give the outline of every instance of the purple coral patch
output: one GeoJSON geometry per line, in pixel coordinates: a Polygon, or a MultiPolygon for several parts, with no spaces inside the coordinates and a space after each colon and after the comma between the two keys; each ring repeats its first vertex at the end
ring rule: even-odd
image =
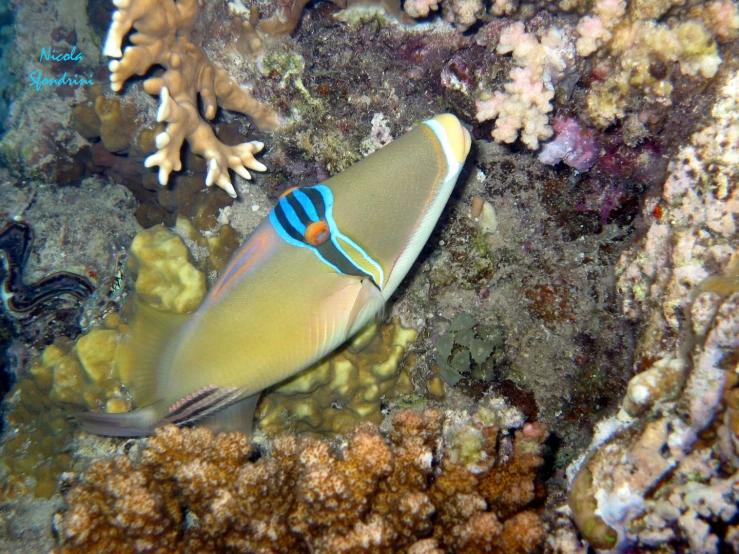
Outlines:
{"type": "Polygon", "coordinates": [[[553,121],[552,126],[555,134],[555,138],[543,146],[539,154],[539,161],[548,165],[555,165],[562,161],[569,166],[581,172],[587,171],[594,165],[599,153],[599,146],[592,130],[583,128],[575,118],[558,118],[553,121]]]}

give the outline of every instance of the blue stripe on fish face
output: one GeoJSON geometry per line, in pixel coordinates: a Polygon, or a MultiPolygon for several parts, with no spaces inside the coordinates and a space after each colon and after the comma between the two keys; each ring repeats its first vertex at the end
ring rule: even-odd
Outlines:
{"type": "Polygon", "coordinates": [[[294,208],[289,201],[289,197],[285,197],[280,200],[278,204],[285,215],[290,226],[301,236],[305,234],[306,228],[309,223],[305,223],[299,216],[294,208]]]}
{"type": "Polygon", "coordinates": [[[384,282],[384,274],[380,265],[358,244],[340,231],[333,216],[334,199],[331,190],[323,184],[295,190],[283,197],[269,214],[269,220],[279,237],[292,246],[311,249],[319,260],[338,273],[369,278],[381,289],[384,282]],[[315,235],[315,229],[319,229],[319,234],[315,235]]]}
{"type": "Polygon", "coordinates": [[[301,206],[303,207],[311,221],[316,222],[320,219],[315,207],[308,196],[302,191],[299,189],[293,192],[293,197],[298,200],[301,206]]]}

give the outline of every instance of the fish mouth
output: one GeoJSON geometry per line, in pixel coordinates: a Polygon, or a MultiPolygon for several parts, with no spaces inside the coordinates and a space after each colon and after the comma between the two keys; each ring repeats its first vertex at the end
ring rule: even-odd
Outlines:
{"type": "Polygon", "coordinates": [[[441,114],[432,118],[442,125],[452,148],[452,152],[459,163],[463,163],[469,153],[471,146],[471,136],[467,129],[463,127],[458,118],[452,114],[441,114]]]}

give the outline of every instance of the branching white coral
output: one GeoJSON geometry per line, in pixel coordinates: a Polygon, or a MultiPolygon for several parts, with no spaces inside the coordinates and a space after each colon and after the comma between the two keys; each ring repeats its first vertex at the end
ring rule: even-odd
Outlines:
{"type": "Polygon", "coordinates": [[[595,52],[602,44],[611,40],[614,27],[621,21],[626,11],[626,4],[624,0],[597,0],[593,7],[593,15],[583,17],[577,25],[577,31],[581,36],[576,42],[577,55],[585,57],[595,52]]]}
{"type": "Polygon", "coordinates": [[[111,87],[115,92],[121,90],[125,81],[135,74],[143,75],[154,65],[162,65],[166,70],[163,75],[145,80],[144,87],[149,94],[161,96],[157,120],[166,124],[165,130],[156,137],[157,152],[145,160],[146,167],[159,166],[159,182],[163,185],[167,183],[170,173],[181,169],[180,150],[186,139],[193,151],[206,159],[209,167],[205,185],[216,184],[234,198],[236,194],[229,176],[229,167],[246,179],[250,178],[247,168],[258,171],[267,169],[252,156],[264,147],[260,142],[248,142],[235,146],[224,145],[215,135],[212,128],[200,115],[198,108],[198,98],[202,99],[204,119],[210,120],[215,117],[218,106],[252,116],[259,126],[267,129],[276,127],[279,123],[276,114],[269,108],[256,100],[237,84],[225,70],[212,64],[202,51],[189,40],[198,12],[197,0],[113,0],[118,9],[114,14],[103,52],[109,56],[121,59],[110,61],[111,87]],[[121,52],[121,46],[125,38],[132,30],[136,30],[130,37],[131,45],[121,52]]]}

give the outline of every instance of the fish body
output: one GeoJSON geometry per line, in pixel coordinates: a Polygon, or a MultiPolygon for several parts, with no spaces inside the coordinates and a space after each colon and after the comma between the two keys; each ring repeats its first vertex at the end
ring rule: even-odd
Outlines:
{"type": "Polygon", "coordinates": [[[152,363],[141,362],[131,383],[137,402],[145,408],[126,414],[83,414],[80,421],[91,432],[121,436],[149,434],[155,426],[169,422],[180,424],[203,420],[218,429],[249,428],[259,392],[301,371],[330,353],[370,321],[395,291],[424,246],[451,193],[470,147],[470,136],[454,116],[446,114],[427,121],[341,173],[318,185],[288,191],[232,258],[198,310],[183,324],[171,328],[153,308],[138,304],[130,338],[133,349],[148,350],[135,344],[146,338],[160,354],[152,363]]]}

